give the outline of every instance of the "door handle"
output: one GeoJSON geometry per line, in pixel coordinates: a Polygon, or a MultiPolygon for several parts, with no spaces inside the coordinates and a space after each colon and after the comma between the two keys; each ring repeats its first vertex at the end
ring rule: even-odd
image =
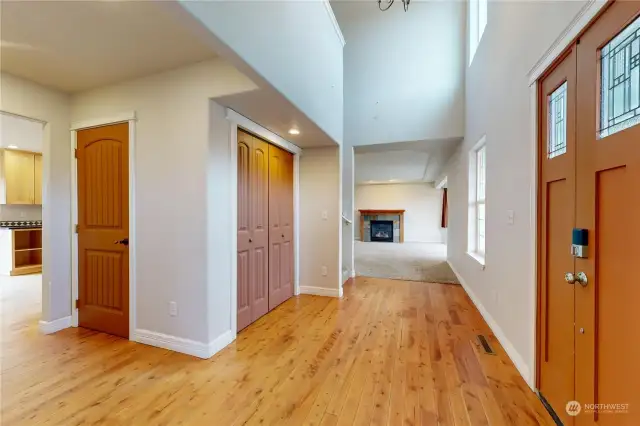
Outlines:
{"type": "Polygon", "coordinates": [[[129,244],[129,240],[128,237],[121,240],[118,240],[114,241],[114,244],[120,244],[126,246],[130,245],[129,244]]]}
{"type": "Polygon", "coordinates": [[[251,238],[249,238],[249,243],[252,243],[253,242],[251,238]]]}
{"type": "Polygon", "coordinates": [[[583,272],[579,272],[578,274],[574,274],[574,273],[569,272],[565,274],[565,280],[570,284],[575,284],[576,282],[581,285],[581,286],[586,287],[588,283],[587,275],[583,272]]]}

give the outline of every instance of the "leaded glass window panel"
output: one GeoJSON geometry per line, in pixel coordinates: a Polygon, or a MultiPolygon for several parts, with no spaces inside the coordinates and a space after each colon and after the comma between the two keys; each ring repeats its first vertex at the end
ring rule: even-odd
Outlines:
{"type": "Polygon", "coordinates": [[[633,126],[640,123],[640,18],[638,18],[601,49],[601,77],[600,124],[599,137],[603,138],[633,126]]]}
{"type": "Polygon", "coordinates": [[[553,158],[562,154],[566,153],[567,133],[567,82],[565,82],[549,96],[548,115],[548,127],[549,131],[548,138],[548,158],[553,158]]]}

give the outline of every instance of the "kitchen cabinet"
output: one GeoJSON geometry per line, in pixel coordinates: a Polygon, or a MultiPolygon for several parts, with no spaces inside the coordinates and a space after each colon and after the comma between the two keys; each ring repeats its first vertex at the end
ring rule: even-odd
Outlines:
{"type": "Polygon", "coordinates": [[[42,204],[42,155],[38,153],[14,150],[2,150],[0,162],[2,166],[0,176],[1,181],[0,196],[0,204],[42,204]]]}
{"type": "Polygon", "coordinates": [[[21,275],[38,273],[42,273],[42,228],[14,229],[0,228],[0,274],[9,275],[21,275]]]}

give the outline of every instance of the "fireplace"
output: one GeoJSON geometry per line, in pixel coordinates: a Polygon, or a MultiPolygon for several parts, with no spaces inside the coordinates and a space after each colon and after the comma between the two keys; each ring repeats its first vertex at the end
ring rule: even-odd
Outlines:
{"type": "Polygon", "coordinates": [[[385,210],[359,209],[360,217],[359,237],[361,241],[366,242],[379,241],[399,243],[404,242],[404,214],[405,210],[385,210]],[[374,222],[378,224],[383,224],[381,229],[377,224],[375,230],[373,227],[374,222]],[[391,227],[389,230],[389,224],[391,227]]]}
{"type": "Polygon", "coordinates": [[[370,225],[370,233],[371,231],[370,240],[373,242],[394,242],[394,222],[391,220],[371,220],[370,225]]]}

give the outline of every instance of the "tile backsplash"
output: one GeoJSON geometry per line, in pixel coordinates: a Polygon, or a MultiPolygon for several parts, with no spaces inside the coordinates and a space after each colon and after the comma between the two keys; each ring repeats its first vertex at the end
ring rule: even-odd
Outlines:
{"type": "Polygon", "coordinates": [[[42,220],[42,205],[0,205],[0,221],[33,221],[42,220]]]}

